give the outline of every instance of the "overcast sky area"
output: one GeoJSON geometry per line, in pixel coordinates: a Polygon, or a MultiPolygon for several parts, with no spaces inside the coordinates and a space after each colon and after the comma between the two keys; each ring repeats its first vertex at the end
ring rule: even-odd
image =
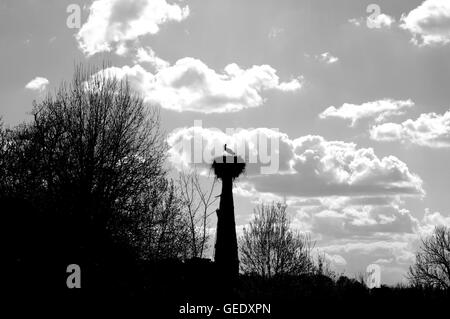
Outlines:
{"type": "Polygon", "coordinates": [[[6,125],[13,126],[29,120],[33,101],[53,92],[63,80],[70,80],[76,63],[100,65],[104,60],[110,63],[109,72],[120,78],[127,78],[146,103],[161,108],[161,121],[171,146],[169,164],[173,172],[188,167],[190,155],[174,146],[192,141],[194,131],[202,137],[202,145],[248,143],[255,136],[278,140],[279,146],[272,155],[277,157],[278,169],[270,174],[261,174],[259,168],[249,168],[246,174],[235,183],[236,220],[239,231],[252,218],[252,210],[258,202],[285,201],[294,227],[310,234],[336,270],[352,276],[363,272],[370,263],[380,264],[383,283],[393,284],[403,280],[421,236],[429,234],[436,225],[450,225],[450,1],[446,0],[245,0],[97,0],[93,1],[59,0],[0,0],[0,113],[6,125]],[[230,136],[225,134],[227,128],[242,130],[230,136]],[[194,121],[202,121],[202,129],[193,129],[194,121]],[[80,25],[75,17],[80,7],[80,25]]]}

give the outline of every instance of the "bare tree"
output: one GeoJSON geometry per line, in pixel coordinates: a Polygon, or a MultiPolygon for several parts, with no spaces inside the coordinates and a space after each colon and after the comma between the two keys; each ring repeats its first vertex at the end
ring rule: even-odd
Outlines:
{"type": "Polygon", "coordinates": [[[219,198],[215,195],[217,191],[216,187],[217,181],[215,178],[209,183],[202,185],[199,174],[195,169],[188,172],[182,172],[179,174],[178,185],[180,195],[183,209],[187,215],[190,238],[189,242],[190,244],[191,257],[203,257],[205,251],[206,251],[209,238],[208,229],[208,221],[210,216],[215,212],[214,206],[219,198]]]}
{"type": "Polygon", "coordinates": [[[428,286],[445,289],[450,288],[450,228],[443,226],[435,227],[433,234],[426,238],[422,239],[421,246],[416,254],[416,261],[409,269],[408,278],[413,285],[424,286],[428,286]]]}
{"type": "Polygon", "coordinates": [[[144,260],[177,259],[185,259],[189,257],[190,251],[190,242],[189,221],[183,209],[182,201],[180,197],[173,181],[163,179],[154,187],[149,188],[148,192],[136,201],[133,209],[123,222],[119,223],[117,228],[123,233],[129,236],[129,239],[138,252],[140,258],[144,260]]]}
{"type": "Polygon", "coordinates": [[[32,142],[33,129],[30,125],[24,124],[19,125],[13,128],[5,128],[0,120],[0,198],[13,197],[18,195],[22,196],[25,194],[38,194],[42,189],[43,182],[40,178],[39,167],[40,166],[36,150],[32,142]]]}
{"type": "Polygon", "coordinates": [[[4,171],[5,189],[15,193],[17,197],[32,202],[34,209],[43,215],[53,214],[59,218],[48,218],[53,224],[47,226],[52,229],[63,229],[70,226],[76,234],[71,241],[78,247],[92,246],[98,242],[98,249],[112,237],[115,242],[126,242],[136,248],[139,256],[146,259],[179,257],[187,254],[188,225],[175,186],[167,179],[165,165],[167,147],[165,137],[161,130],[158,109],[145,104],[142,98],[133,91],[126,80],[120,80],[107,73],[104,68],[88,68],[79,65],[70,84],[62,83],[55,95],[50,95],[34,105],[34,121],[9,132],[2,128],[0,134],[0,170],[4,171]]]}
{"type": "MultiPolygon", "coordinates": [[[[7,148],[8,144],[7,133],[6,128],[5,130],[4,125],[2,117],[0,115],[0,176],[5,177],[7,176],[7,148]]],[[[0,194],[2,194],[6,189],[6,182],[3,177],[0,180],[0,194]]]]}
{"type": "Polygon", "coordinates": [[[158,110],[144,104],[142,98],[132,91],[127,81],[121,81],[107,74],[104,69],[88,68],[78,65],[72,82],[67,85],[63,83],[54,97],[49,95],[44,101],[35,104],[32,141],[40,165],[39,171],[47,189],[59,197],[63,187],[70,187],[75,194],[84,199],[84,206],[93,204],[92,199],[110,209],[119,209],[124,210],[153,183],[164,177],[165,172],[163,166],[166,156],[166,146],[164,137],[160,130],[158,110]]]}
{"type": "Polygon", "coordinates": [[[338,277],[337,273],[332,269],[331,262],[327,257],[325,253],[323,252],[318,251],[316,264],[314,268],[314,272],[319,275],[323,275],[328,277],[334,280],[338,277]]]}
{"type": "Polygon", "coordinates": [[[248,228],[244,228],[243,235],[240,239],[240,261],[241,269],[245,272],[256,273],[265,278],[269,278],[281,274],[290,274],[294,275],[312,271],[314,267],[310,254],[312,246],[310,239],[306,236],[291,229],[289,220],[286,211],[287,206],[280,203],[267,205],[262,204],[255,209],[255,215],[248,228]]]}

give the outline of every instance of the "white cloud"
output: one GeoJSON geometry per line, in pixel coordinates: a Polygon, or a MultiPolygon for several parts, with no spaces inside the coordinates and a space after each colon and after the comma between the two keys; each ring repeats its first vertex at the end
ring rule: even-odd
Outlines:
{"type": "MultiPolygon", "coordinates": [[[[244,130],[232,136],[228,136],[224,133],[205,128],[197,129],[202,145],[219,145],[218,150],[223,143],[242,140],[252,147],[249,152],[259,152],[254,143],[254,136],[264,136],[267,140],[278,138],[278,152],[271,154],[272,159],[276,158],[279,164],[279,169],[276,173],[268,175],[259,174],[258,166],[249,166],[246,182],[251,184],[245,191],[262,193],[270,193],[280,196],[294,197],[355,196],[393,196],[401,194],[420,195],[424,193],[420,177],[410,172],[406,164],[394,156],[378,157],[371,148],[357,148],[356,144],[339,141],[327,141],[321,136],[305,136],[292,140],[285,134],[267,129],[244,130]]],[[[171,133],[169,140],[170,146],[192,144],[194,128],[184,128],[171,133]]],[[[171,152],[175,164],[190,162],[192,157],[188,152],[172,147],[171,152]]],[[[215,147],[205,147],[209,154],[215,147]]]]}
{"type": "Polygon", "coordinates": [[[333,264],[337,266],[345,266],[347,263],[345,259],[340,255],[336,254],[330,255],[331,254],[326,254],[326,259],[330,260],[332,263],[333,264]]]}
{"type": "Polygon", "coordinates": [[[419,221],[407,210],[398,206],[403,203],[398,196],[385,195],[379,196],[375,196],[366,195],[364,196],[354,195],[348,196],[339,196],[308,198],[302,199],[309,201],[308,205],[292,203],[297,211],[296,220],[298,224],[302,225],[321,238],[328,240],[337,240],[345,238],[350,239],[360,238],[366,240],[372,238],[389,238],[397,234],[414,234],[420,225],[419,221]]]}
{"type": "Polygon", "coordinates": [[[300,196],[369,195],[423,194],[422,181],[417,175],[410,172],[406,164],[394,156],[388,156],[381,158],[377,157],[372,148],[357,148],[356,144],[339,141],[326,141],[322,136],[313,136],[307,135],[291,141],[292,149],[294,153],[293,157],[288,159],[280,158],[280,164],[288,160],[291,170],[290,174],[279,174],[267,176],[256,176],[250,178],[258,192],[271,192],[288,196],[300,196]]]}
{"type": "Polygon", "coordinates": [[[372,259],[376,258],[393,259],[399,264],[408,264],[412,263],[414,259],[414,255],[411,250],[412,250],[411,243],[405,240],[401,241],[376,241],[371,240],[367,241],[352,241],[344,243],[334,244],[322,247],[321,249],[330,254],[351,254],[356,257],[361,258],[365,255],[368,256],[372,259]]]}
{"type": "Polygon", "coordinates": [[[442,225],[450,227],[450,216],[446,217],[441,214],[442,213],[437,212],[431,213],[430,209],[426,208],[428,209],[425,209],[425,213],[422,221],[425,225],[440,226],[442,225]]]}
{"type": "Polygon", "coordinates": [[[370,28],[374,28],[378,29],[383,28],[390,28],[393,23],[396,22],[394,18],[388,15],[382,13],[380,14],[379,14],[374,17],[369,16],[366,21],[367,26],[370,28]]]}
{"type": "Polygon", "coordinates": [[[358,27],[365,25],[367,28],[372,29],[390,28],[393,24],[395,22],[395,18],[392,17],[386,14],[381,13],[377,15],[370,15],[366,18],[360,17],[362,18],[353,18],[348,20],[348,22],[358,27]]]}
{"type": "Polygon", "coordinates": [[[145,48],[138,48],[136,55],[136,62],[139,63],[148,63],[156,70],[160,70],[166,68],[170,66],[170,63],[156,56],[155,52],[150,48],[148,46],[145,50],[145,48]]]}
{"type": "Polygon", "coordinates": [[[428,113],[422,114],[415,120],[409,119],[400,124],[394,123],[387,123],[372,127],[370,134],[372,139],[379,141],[400,141],[404,143],[409,143],[436,148],[450,147],[450,110],[442,115],[434,113],[428,113]]]}
{"type": "Polygon", "coordinates": [[[395,260],[392,258],[387,259],[383,258],[379,258],[381,259],[377,259],[377,260],[373,262],[376,264],[390,264],[395,260]]]}
{"type": "MultiPolygon", "coordinates": [[[[422,180],[408,169],[405,163],[392,156],[378,157],[371,148],[358,148],[355,144],[338,141],[327,141],[321,136],[304,136],[293,140],[283,133],[264,128],[243,130],[228,134],[220,131],[206,128],[195,128],[203,146],[217,144],[220,153],[225,142],[232,148],[239,140],[246,141],[250,152],[257,153],[258,148],[251,144],[255,135],[276,136],[279,140],[279,156],[280,172],[270,175],[260,175],[251,165],[245,175],[241,177],[235,187],[235,193],[253,200],[278,201],[285,199],[294,213],[292,220],[294,228],[311,234],[319,249],[323,251],[336,269],[344,267],[352,273],[360,271],[375,261],[397,268],[400,274],[414,261],[414,254],[421,234],[428,234],[436,224],[448,223],[450,218],[438,213],[426,213],[424,218],[418,219],[408,210],[401,207],[404,197],[423,195],[422,180]]],[[[181,128],[169,134],[169,145],[184,143],[192,143],[194,136],[194,128],[181,128]]],[[[170,152],[170,160],[175,165],[189,165],[190,155],[171,147],[170,152]]],[[[209,147],[209,152],[214,156],[213,147],[209,147]]]]}
{"type": "Polygon", "coordinates": [[[347,264],[347,260],[346,262],[345,258],[338,254],[330,254],[326,252],[319,249],[316,249],[311,252],[313,259],[317,261],[319,257],[322,258],[324,257],[326,261],[330,262],[332,267],[332,268],[346,266],[347,264]]]}
{"type": "Polygon", "coordinates": [[[348,22],[356,26],[361,26],[363,19],[359,18],[360,19],[354,18],[352,18],[348,20],[348,22]]]}
{"type": "Polygon", "coordinates": [[[124,42],[135,40],[144,35],[158,33],[161,25],[171,21],[181,21],[189,15],[189,6],[181,7],[177,4],[169,4],[164,0],[96,0],[91,4],[89,16],[86,23],[82,26],[76,36],[80,47],[85,54],[90,55],[104,51],[110,51],[119,49],[117,53],[122,55],[125,51],[124,46],[124,42]]]}
{"type": "Polygon", "coordinates": [[[337,57],[332,55],[328,52],[325,52],[321,54],[315,56],[316,59],[327,64],[331,64],[335,63],[339,61],[339,57],[338,59],[337,57]]]}
{"type": "Polygon", "coordinates": [[[414,260],[414,256],[420,243],[420,239],[432,234],[434,227],[444,225],[450,228],[450,216],[446,216],[438,212],[432,212],[427,208],[422,219],[415,218],[408,210],[400,208],[394,204],[389,205],[349,206],[342,206],[340,210],[327,210],[327,203],[323,202],[323,206],[303,209],[309,212],[303,212],[301,223],[306,224],[306,228],[320,238],[321,250],[333,254],[339,254],[351,262],[352,266],[362,263],[363,267],[372,262],[383,264],[397,265],[403,273],[407,268],[414,260]]]}
{"type": "Polygon", "coordinates": [[[124,42],[117,44],[115,52],[117,55],[124,56],[130,51],[124,42]]]}
{"type": "Polygon", "coordinates": [[[408,108],[411,108],[415,104],[410,100],[401,100],[383,99],[381,100],[367,102],[359,105],[355,104],[345,103],[340,107],[331,106],[324,110],[319,116],[322,119],[334,117],[349,120],[351,121],[351,125],[354,126],[359,120],[367,118],[374,118],[377,123],[381,122],[389,117],[404,114],[408,108]]]}
{"type": "Polygon", "coordinates": [[[440,212],[436,212],[432,213],[430,209],[426,207],[424,217],[422,218],[421,223],[418,230],[418,233],[423,236],[427,236],[431,234],[436,226],[445,226],[450,227],[450,216],[443,216],[440,212]]]}
{"type": "MultiPolygon", "coordinates": [[[[194,127],[176,129],[170,133],[167,140],[170,147],[169,153],[171,162],[177,169],[181,170],[187,168],[195,163],[202,167],[208,168],[215,157],[223,155],[223,145],[227,143],[227,147],[233,149],[237,154],[245,159],[247,163],[246,170],[246,175],[250,176],[262,173],[260,168],[270,165],[271,154],[278,161],[279,158],[283,162],[278,162],[277,168],[282,172],[290,170],[288,161],[293,156],[289,138],[284,134],[274,130],[264,128],[250,129],[243,129],[229,130],[225,132],[215,129],[194,127]],[[196,163],[196,158],[200,159],[202,163],[196,163]],[[269,149],[274,149],[273,153],[269,152],[269,149]]],[[[251,194],[251,189],[242,188],[239,192],[251,194]]]]}
{"type": "Polygon", "coordinates": [[[400,27],[411,32],[413,36],[412,42],[419,46],[441,44],[445,44],[450,43],[450,1],[446,0],[426,0],[419,6],[411,11],[407,14],[402,15],[400,27]]]}
{"type": "Polygon", "coordinates": [[[434,227],[442,225],[450,226],[450,217],[426,209],[422,219],[417,219],[407,210],[399,207],[393,203],[389,205],[348,205],[344,204],[337,210],[326,209],[329,203],[322,201],[322,206],[301,208],[302,217],[293,219],[299,222],[303,227],[316,236],[319,248],[331,255],[338,254],[349,261],[349,266],[356,271],[363,269],[370,263],[387,264],[393,267],[397,267],[400,273],[406,272],[408,266],[414,262],[415,253],[420,243],[420,239],[432,234],[434,227]]]}
{"type": "Polygon", "coordinates": [[[387,234],[414,233],[419,224],[418,220],[412,216],[408,210],[400,208],[396,206],[377,206],[367,205],[365,206],[351,206],[345,207],[340,210],[329,210],[322,206],[315,210],[311,210],[309,223],[311,224],[311,231],[314,233],[324,235],[330,238],[349,238],[353,237],[368,238],[382,234],[387,234]]]}
{"type": "MultiPolygon", "coordinates": [[[[393,260],[390,264],[405,271],[407,267],[414,259],[414,247],[412,243],[418,240],[417,231],[425,232],[430,228],[429,224],[441,222],[442,216],[431,214],[420,222],[407,210],[400,207],[400,197],[423,194],[422,181],[418,176],[410,172],[406,164],[392,156],[378,158],[372,149],[358,149],[355,144],[336,141],[327,141],[319,136],[306,136],[295,139],[291,139],[285,134],[267,129],[242,130],[237,133],[227,135],[222,132],[205,128],[195,128],[203,146],[218,144],[220,154],[223,143],[237,144],[239,140],[246,141],[249,146],[249,152],[258,153],[258,148],[251,144],[255,135],[275,136],[279,138],[279,172],[271,175],[260,175],[251,165],[245,175],[241,177],[235,187],[235,194],[251,199],[255,203],[261,200],[266,202],[286,200],[290,207],[296,212],[292,219],[293,227],[297,230],[310,233],[335,269],[342,267],[349,268],[351,272],[356,273],[377,259],[393,260]]],[[[194,137],[194,128],[182,128],[169,135],[169,145],[191,143],[194,137]]],[[[176,166],[189,165],[191,158],[189,154],[172,147],[170,151],[170,160],[176,166]]],[[[205,148],[214,155],[213,147],[205,148]]]]}
{"type": "Polygon", "coordinates": [[[107,70],[107,74],[115,75],[119,78],[127,77],[133,87],[144,96],[145,101],[151,103],[159,105],[164,108],[176,111],[191,111],[205,113],[213,113],[236,112],[247,108],[260,107],[264,102],[263,92],[270,90],[276,90],[284,92],[291,92],[298,91],[302,86],[301,78],[293,79],[288,82],[281,82],[274,68],[268,65],[256,65],[246,69],[242,69],[235,63],[227,65],[222,72],[216,72],[201,61],[197,59],[187,57],[177,61],[174,65],[165,67],[165,65],[154,74],[148,71],[139,65],[119,67],[112,67],[107,70]]]}
{"type": "Polygon", "coordinates": [[[45,90],[49,83],[48,79],[41,77],[36,77],[28,83],[26,84],[25,88],[28,89],[41,92],[45,90]]]}

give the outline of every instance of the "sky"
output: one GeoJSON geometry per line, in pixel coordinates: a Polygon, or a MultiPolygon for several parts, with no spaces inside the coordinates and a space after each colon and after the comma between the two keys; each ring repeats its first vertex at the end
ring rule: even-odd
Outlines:
{"type": "MultiPolygon", "coordinates": [[[[149,0],[40,1],[34,0],[0,0],[0,113],[6,125],[13,126],[30,119],[32,101],[54,92],[63,80],[70,80],[76,63],[99,65],[104,61],[109,62],[108,74],[128,80],[149,106],[160,108],[162,125],[171,148],[168,163],[175,176],[177,171],[194,167],[205,168],[208,161],[203,156],[201,165],[194,164],[192,148],[198,136],[203,148],[209,149],[226,143],[239,154],[239,145],[244,145],[243,152],[254,155],[258,159],[235,184],[235,209],[238,234],[250,222],[255,206],[262,202],[285,201],[294,228],[308,233],[336,271],[352,276],[365,272],[367,266],[374,263],[380,265],[382,283],[393,284],[403,281],[421,238],[430,234],[436,225],[450,225],[450,204],[448,197],[450,186],[450,6],[449,0],[341,0],[226,0],[187,0],[183,1],[149,0]],[[273,167],[262,174],[262,141],[275,142],[267,152],[273,167]]],[[[202,182],[207,185],[213,177],[206,172],[202,182]]]]}

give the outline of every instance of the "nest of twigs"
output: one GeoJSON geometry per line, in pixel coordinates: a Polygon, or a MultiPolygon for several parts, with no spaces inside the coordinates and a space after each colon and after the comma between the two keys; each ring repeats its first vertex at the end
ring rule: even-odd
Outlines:
{"type": "Polygon", "coordinates": [[[212,164],[212,168],[216,176],[221,179],[224,177],[230,177],[234,179],[241,175],[245,170],[246,164],[242,157],[238,156],[229,156],[223,155],[225,156],[220,156],[215,158],[212,164]]]}

